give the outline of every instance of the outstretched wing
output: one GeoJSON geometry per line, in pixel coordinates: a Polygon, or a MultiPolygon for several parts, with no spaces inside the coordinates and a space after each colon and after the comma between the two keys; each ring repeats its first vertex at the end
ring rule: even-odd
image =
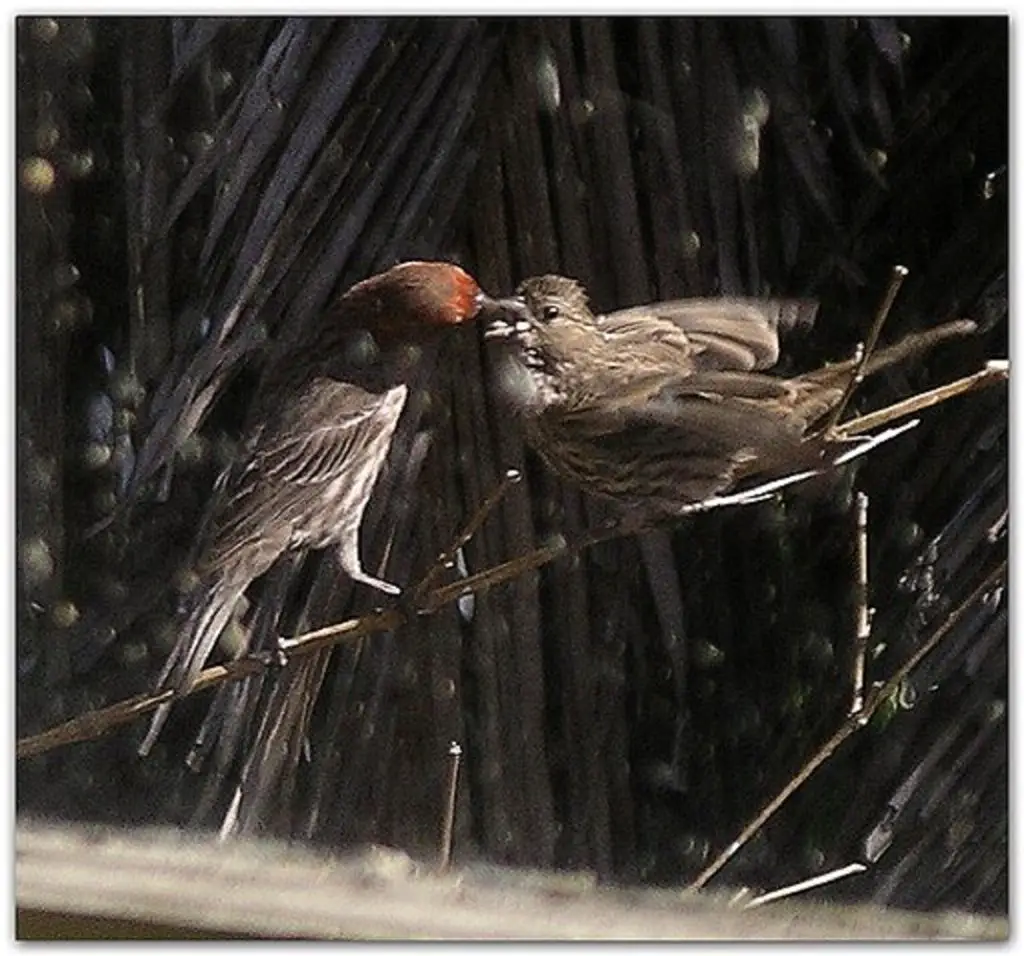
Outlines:
{"type": "Polygon", "coordinates": [[[212,541],[203,565],[211,572],[227,572],[240,555],[262,566],[254,569],[250,577],[263,572],[287,547],[322,547],[339,539],[343,528],[356,527],[384,460],[408,393],[404,384],[378,393],[321,376],[308,381],[250,437],[247,453],[229,478],[224,501],[215,517],[212,541]]]}
{"type": "Polygon", "coordinates": [[[616,311],[598,318],[598,326],[615,337],[630,337],[635,333],[648,339],[686,354],[696,372],[724,370],[750,371],[770,368],[778,361],[778,329],[811,321],[817,310],[817,303],[808,300],[719,297],[671,300],[616,311]],[[662,325],[652,325],[651,318],[662,320],[662,325]]]}

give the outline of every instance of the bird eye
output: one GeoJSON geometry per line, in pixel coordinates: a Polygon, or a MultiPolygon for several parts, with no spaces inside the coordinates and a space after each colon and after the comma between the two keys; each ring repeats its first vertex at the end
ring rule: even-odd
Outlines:
{"type": "Polygon", "coordinates": [[[541,312],[544,320],[549,321],[559,316],[560,314],[560,310],[558,306],[554,305],[546,305],[541,312]]]}

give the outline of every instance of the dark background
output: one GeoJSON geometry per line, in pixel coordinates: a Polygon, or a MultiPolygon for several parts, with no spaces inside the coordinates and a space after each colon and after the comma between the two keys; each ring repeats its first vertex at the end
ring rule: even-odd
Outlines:
{"type": "MultiPolygon", "coordinates": [[[[528,275],[555,270],[583,280],[600,310],[678,295],[732,293],[816,296],[823,303],[814,328],[786,343],[785,372],[853,354],[897,262],[911,270],[882,338],[967,315],[981,332],[868,384],[854,403],[865,410],[969,372],[1007,351],[1008,20],[982,17],[887,19],[18,19],[17,115],[18,736],[29,734],[149,688],[173,639],[175,597],[214,477],[230,458],[268,336],[277,336],[352,282],[407,257],[456,259],[498,294],[528,275]],[[136,503],[127,519],[85,536],[129,489],[136,503]]],[[[194,774],[182,760],[214,694],[184,702],[148,761],[134,755],[145,721],[18,764],[18,812],[85,820],[217,826],[240,781],[239,830],[342,846],[376,840],[428,857],[437,849],[449,741],[465,748],[455,830],[455,858],[593,870],[612,880],[680,883],[692,878],[839,725],[848,707],[854,627],[853,489],[870,494],[871,680],[884,680],[978,584],[1006,551],[1007,391],[997,387],[924,413],[920,427],[813,493],[693,519],[669,533],[603,544],[407,626],[221,692],[219,706],[246,718],[194,774]]],[[[819,897],[1005,912],[1007,905],[1007,602],[1001,592],[974,606],[871,724],[843,747],[716,879],[770,888],[860,859],[869,871],[819,892],[819,897]]],[[[602,513],[525,454],[514,427],[490,405],[482,346],[471,328],[448,342],[364,524],[364,553],[377,562],[391,539],[388,579],[413,582],[511,465],[525,475],[465,551],[474,572],[591,525],[602,513]]],[[[345,619],[373,605],[322,555],[294,573],[287,632],[345,619]]]]}

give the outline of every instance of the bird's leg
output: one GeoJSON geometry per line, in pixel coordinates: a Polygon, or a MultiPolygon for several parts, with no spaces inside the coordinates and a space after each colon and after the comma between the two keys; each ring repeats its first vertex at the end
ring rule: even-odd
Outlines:
{"type": "Polygon", "coordinates": [[[402,588],[387,581],[373,576],[365,572],[361,568],[351,569],[345,569],[353,581],[367,585],[390,595],[400,595],[402,592],[402,588]]]}
{"type": "Polygon", "coordinates": [[[345,535],[342,539],[338,549],[338,557],[341,567],[353,581],[367,585],[390,595],[398,595],[403,592],[400,587],[382,579],[374,577],[363,570],[359,555],[358,523],[352,533],[345,535]]]}
{"type": "Polygon", "coordinates": [[[258,661],[268,670],[280,670],[287,666],[289,660],[285,643],[286,639],[278,634],[276,646],[272,649],[256,651],[246,655],[247,659],[258,661]]]}
{"type": "Polygon", "coordinates": [[[860,345],[853,373],[839,401],[833,410],[824,433],[831,437],[844,410],[855,390],[864,379],[866,369],[884,323],[901,286],[909,271],[905,266],[897,265],[893,268],[890,282],[865,341],[860,345]]]}

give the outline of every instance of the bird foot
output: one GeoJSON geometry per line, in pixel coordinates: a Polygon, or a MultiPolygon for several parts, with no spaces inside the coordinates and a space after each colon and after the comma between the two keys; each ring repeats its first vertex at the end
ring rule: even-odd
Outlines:
{"type": "Polygon", "coordinates": [[[346,572],[353,581],[365,584],[392,596],[399,595],[402,593],[402,588],[382,579],[371,576],[359,568],[353,569],[345,568],[346,572]]]}
{"type": "Polygon", "coordinates": [[[282,643],[279,637],[276,646],[271,650],[262,651],[256,652],[251,655],[252,659],[259,661],[263,666],[269,670],[280,670],[287,666],[289,660],[287,649],[282,643]]]}

